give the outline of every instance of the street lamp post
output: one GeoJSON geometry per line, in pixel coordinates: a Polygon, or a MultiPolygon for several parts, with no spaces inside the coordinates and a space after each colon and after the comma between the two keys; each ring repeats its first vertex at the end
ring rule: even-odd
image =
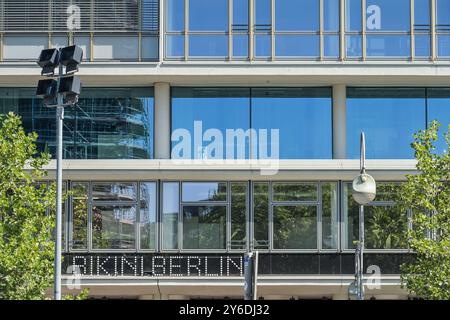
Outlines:
{"type": "Polygon", "coordinates": [[[79,77],[70,75],[78,71],[78,65],[82,62],[83,52],[79,46],[70,46],[62,49],[47,49],[42,51],[39,58],[38,63],[43,69],[40,75],[54,77],[54,70],[58,67],[57,82],[53,79],[40,80],[37,87],[36,96],[44,99],[44,104],[48,107],[55,107],[57,128],[56,137],[57,146],[56,159],[57,163],[56,178],[56,222],[54,276],[54,300],[61,300],[61,268],[62,238],[62,164],[63,142],[63,130],[64,106],[72,106],[77,103],[81,85],[79,77]]]}
{"type": "Polygon", "coordinates": [[[355,253],[355,282],[350,285],[349,293],[356,293],[357,299],[360,300],[364,300],[363,267],[364,243],[364,206],[374,200],[376,195],[376,183],[373,177],[366,173],[365,156],[365,135],[363,131],[361,134],[360,153],[360,173],[354,180],[352,185],[353,189],[353,198],[359,205],[359,239],[355,253]],[[350,292],[354,289],[357,292],[350,292]]]}

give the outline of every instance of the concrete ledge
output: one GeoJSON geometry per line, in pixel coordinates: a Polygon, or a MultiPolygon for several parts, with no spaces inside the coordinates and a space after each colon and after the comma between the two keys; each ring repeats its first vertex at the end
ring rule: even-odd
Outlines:
{"type": "MultiPolygon", "coordinates": [[[[176,179],[198,179],[202,180],[215,179],[244,180],[330,180],[334,179],[345,180],[352,180],[359,171],[359,160],[282,160],[278,162],[250,161],[194,161],[148,160],[63,160],[63,173],[64,179],[77,180],[92,180],[96,179],[115,180],[176,179]]],[[[367,169],[376,179],[389,181],[404,180],[406,174],[416,174],[416,160],[367,160],[367,169]]],[[[55,175],[56,162],[52,161],[45,169],[49,171],[49,178],[53,179],[55,175]]]]}

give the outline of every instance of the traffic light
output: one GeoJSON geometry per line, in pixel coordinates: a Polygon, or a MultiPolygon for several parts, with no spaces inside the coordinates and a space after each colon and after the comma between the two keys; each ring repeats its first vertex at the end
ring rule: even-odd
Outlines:
{"type": "Polygon", "coordinates": [[[53,76],[54,74],[54,70],[59,64],[59,58],[60,54],[58,50],[56,49],[46,49],[41,51],[41,53],[38,59],[38,65],[43,68],[41,74],[41,75],[46,76],[53,76]]]}
{"type": "Polygon", "coordinates": [[[61,62],[66,68],[66,74],[72,74],[78,71],[78,65],[82,62],[83,56],[83,50],[78,46],[75,45],[67,47],[61,49],[61,62]]]}
{"type": "Polygon", "coordinates": [[[44,80],[39,80],[36,92],[36,97],[44,99],[44,103],[49,104],[53,104],[56,97],[57,85],[57,81],[53,79],[46,79],[44,80]]]}
{"type": "Polygon", "coordinates": [[[79,46],[74,45],[59,49],[48,49],[42,50],[37,63],[42,69],[41,75],[51,77],[55,77],[55,70],[58,66],[59,70],[58,76],[59,82],[53,79],[40,80],[37,87],[36,96],[44,99],[44,103],[48,106],[55,106],[59,103],[61,105],[61,101],[56,100],[58,94],[62,95],[62,106],[71,105],[76,103],[81,90],[81,86],[80,77],[72,75],[78,71],[78,66],[81,62],[83,58],[83,51],[79,46]]]}

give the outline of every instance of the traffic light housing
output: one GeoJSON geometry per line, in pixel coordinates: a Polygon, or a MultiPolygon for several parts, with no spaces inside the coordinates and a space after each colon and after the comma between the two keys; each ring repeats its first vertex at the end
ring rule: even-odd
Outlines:
{"type": "Polygon", "coordinates": [[[59,65],[60,52],[56,49],[44,49],[46,50],[42,50],[37,62],[38,64],[42,69],[41,75],[46,76],[53,76],[55,68],[59,65]]]}

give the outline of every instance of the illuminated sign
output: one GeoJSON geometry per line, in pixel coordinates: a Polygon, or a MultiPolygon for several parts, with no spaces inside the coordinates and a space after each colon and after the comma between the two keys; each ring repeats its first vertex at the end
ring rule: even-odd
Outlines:
{"type": "Polygon", "coordinates": [[[63,270],[68,274],[72,274],[77,273],[81,276],[107,276],[116,277],[120,276],[151,277],[182,277],[186,276],[203,277],[216,277],[239,276],[243,276],[243,257],[239,255],[166,255],[150,254],[146,255],[108,254],[100,254],[96,255],[88,254],[71,254],[64,257],[63,270]]]}

